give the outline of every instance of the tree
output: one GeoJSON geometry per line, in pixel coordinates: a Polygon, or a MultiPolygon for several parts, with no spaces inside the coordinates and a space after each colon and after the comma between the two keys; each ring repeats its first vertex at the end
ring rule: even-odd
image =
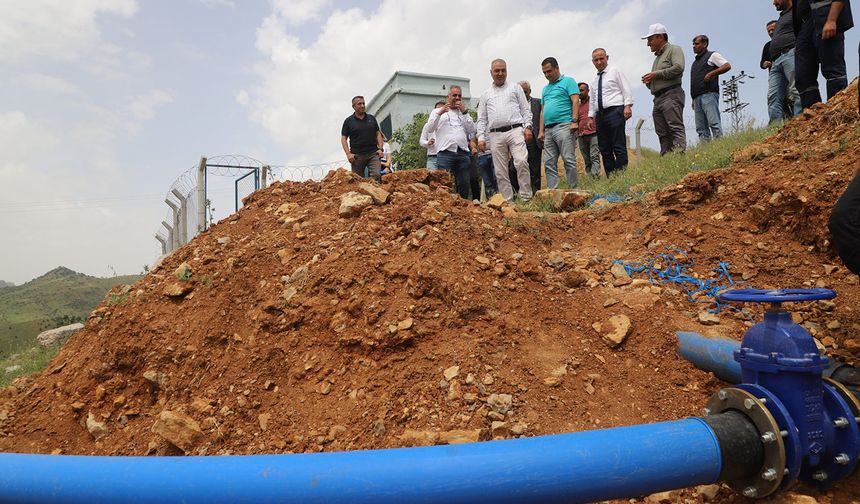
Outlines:
{"type": "Polygon", "coordinates": [[[392,152],[392,159],[397,165],[399,169],[414,169],[426,167],[427,154],[426,149],[420,146],[419,140],[422,130],[428,119],[428,113],[420,112],[414,115],[412,121],[403,127],[396,130],[392,135],[390,140],[398,144],[398,149],[392,152]]]}

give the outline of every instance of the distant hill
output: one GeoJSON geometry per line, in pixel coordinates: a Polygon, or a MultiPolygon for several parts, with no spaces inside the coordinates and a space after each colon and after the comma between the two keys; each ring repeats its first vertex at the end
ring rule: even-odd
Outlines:
{"type": "Polygon", "coordinates": [[[10,286],[0,289],[0,359],[26,348],[35,346],[35,336],[42,331],[76,322],[83,322],[92,310],[113,286],[133,283],[140,279],[139,275],[120,276],[109,278],[97,278],[73,271],[64,267],[58,267],[31,281],[19,286],[10,286]]]}
{"type": "Polygon", "coordinates": [[[5,280],[0,280],[0,288],[11,287],[13,287],[15,284],[11,282],[3,281],[5,280]]]}

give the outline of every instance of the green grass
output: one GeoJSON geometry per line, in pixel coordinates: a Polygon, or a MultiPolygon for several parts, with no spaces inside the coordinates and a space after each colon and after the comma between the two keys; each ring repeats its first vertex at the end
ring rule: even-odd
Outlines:
{"type": "MultiPolygon", "coordinates": [[[[83,322],[89,313],[105,296],[112,287],[119,284],[130,284],[136,282],[140,277],[136,275],[107,278],[95,278],[64,268],[57,268],[23,285],[0,289],[0,360],[14,354],[35,346],[35,337],[39,332],[75,322],[83,322]]],[[[115,296],[110,301],[114,304],[120,304],[125,300],[115,296]]]]}
{"type": "Polygon", "coordinates": [[[620,173],[616,173],[608,178],[593,179],[589,177],[580,177],[580,188],[584,189],[596,194],[604,194],[615,193],[619,195],[639,197],[643,192],[650,192],[676,183],[689,173],[727,168],[731,163],[733,153],[753,143],[759,142],[775,133],[777,127],[747,130],[722,137],[707,143],[701,143],[681,154],[672,153],[662,157],[656,154],[645,157],[641,163],[635,164],[620,173]],[[632,186],[635,190],[631,191],[632,186]]]}
{"type": "MultiPolygon", "coordinates": [[[[730,164],[734,153],[750,144],[762,141],[776,132],[779,126],[764,128],[752,129],[728,135],[707,143],[702,143],[688,149],[685,154],[670,154],[661,157],[658,153],[649,149],[644,149],[642,162],[632,164],[622,172],[613,174],[607,178],[603,177],[596,179],[580,174],[578,188],[586,190],[596,195],[605,195],[613,193],[625,198],[639,199],[646,193],[675,184],[689,173],[714,170],[727,168],[730,164]]],[[[518,203],[516,208],[520,211],[547,211],[545,202],[534,200],[528,204],[518,203]]],[[[565,177],[561,175],[558,188],[567,189],[565,177]]]]}
{"type": "Polygon", "coordinates": [[[37,345],[0,361],[0,388],[5,388],[17,377],[37,372],[47,367],[48,363],[59,351],[59,344],[55,344],[47,347],[37,345]],[[6,369],[18,365],[20,368],[10,373],[6,373],[6,369]]]}

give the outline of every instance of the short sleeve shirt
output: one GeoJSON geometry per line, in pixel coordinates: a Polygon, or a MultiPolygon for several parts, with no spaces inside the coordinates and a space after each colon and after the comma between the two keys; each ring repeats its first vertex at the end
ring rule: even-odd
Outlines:
{"type": "Polygon", "coordinates": [[[377,141],[377,132],[379,128],[377,121],[372,115],[366,113],[364,119],[359,119],[353,114],[346,118],[343,124],[341,134],[349,139],[350,152],[354,154],[371,154],[377,151],[378,146],[377,141]]]}
{"type": "Polygon", "coordinates": [[[568,123],[572,121],[572,106],[570,96],[575,94],[579,94],[578,84],[573,78],[562,75],[557,81],[549,83],[543,88],[541,102],[543,106],[544,125],[562,123],[568,123]]]}

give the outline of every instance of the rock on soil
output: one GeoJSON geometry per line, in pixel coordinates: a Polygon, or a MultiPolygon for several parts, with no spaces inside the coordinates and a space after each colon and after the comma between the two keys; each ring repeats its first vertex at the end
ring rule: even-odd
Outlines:
{"type": "MultiPolygon", "coordinates": [[[[245,198],[245,206],[174,252],[131,288],[135,294],[119,305],[106,298],[42,373],[18,379],[0,393],[0,451],[117,455],[306,453],[490,440],[495,436],[540,435],[672,420],[697,414],[723,383],[677,356],[675,330],[704,331],[740,340],[747,318],[730,310],[721,311],[719,325],[701,326],[696,315],[711,306],[706,298],[689,299],[678,284],[650,284],[645,275],[621,276],[612,261],[646,261],[655,254],[679,248],[696,262],[692,274],[706,280],[723,260],[737,279],[745,271],[751,288],[827,286],[838,290],[831,304],[797,303],[791,307],[827,346],[828,353],[855,362],[860,358],[860,282],[837,264],[826,224],[833,203],[852,177],[860,155],[855,85],[810,116],[793,119],[763,143],[772,155],[744,157],[725,170],[688,175],[681,183],[646,196],[645,201],[563,214],[521,214],[503,202],[508,213],[457,198],[446,173],[415,170],[386,175],[379,187],[344,170],[333,171],[322,181],[278,182],[245,198]],[[624,314],[636,334],[612,349],[591,325],[624,314]],[[389,193],[386,204],[360,192],[361,183],[389,193]],[[184,262],[192,273],[179,279],[176,272],[184,262]],[[459,371],[448,380],[442,373],[454,365],[459,371]]],[[[824,495],[802,485],[791,490],[797,495],[820,495],[822,502],[848,502],[860,494],[857,475],[824,495]]],[[[695,488],[668,495],[672,503],[705,500],[695,488]]],[[[712,502],[741,502],[735,494],[723,489],[712,502]]],[[[744,308],[753,320],[762,319],[762,306],[744,308]]]]}

